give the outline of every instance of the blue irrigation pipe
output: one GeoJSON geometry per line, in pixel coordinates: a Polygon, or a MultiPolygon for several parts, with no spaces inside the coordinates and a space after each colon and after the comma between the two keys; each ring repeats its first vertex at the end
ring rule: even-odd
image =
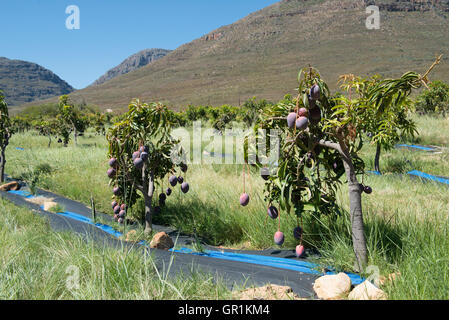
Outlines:
{"type": "MultiPolygon", "coordinates": [[[[308,262],[297,260],[276,257],[272,257],[250,254],[208,250],[203,251],[205,252],[196,252],[191,249],[185,248],[178,249],[171,249],[172,252],[179,253],[189,254],[225,260],[241,262],[283,269],[291,270],[313,275],[333,275],[337,273],[334,270],[330,268],[325,273],[318,271],[321,267],[319,265],[308,262]]],[[[92,225],[117,238],[123,237],[122,233],[114,229],[110,226],[98,223],[94,223],[91,219],[77,213],[65,211],[67,212],[58,212],[56,214],[70,219],[92,225]]],[[[350,273],[346,273],[349,277],[353,285],[357,285],[363,283],[365,279],[356,274],[350,273]]],[[[18,190],[20,191],[8,191],[11,193],[22,196],[29,199],[36,198],[32,194],[26,191],[18,190]]],[[[147,242],[142,241],[138,243],[145,246],[148,246],[147,242]]],[[[42,205],[40,209],[44,209],[42,205]]]]}
{"type": "Polygon", "coordinates": [[[403,148],[411,148],[418,149],[424,151],[433,151],[437,149],[433,147],[422,146],[418,145],[400,144],[401,145],[396,145],[396,147],[403,148]]]}
{"type": "Polygon", "coordinates": [[[436,176],[422,172],[417,170],[415,170],[408,172],[409,175],[416,176],[425,179],[449,185],[449,178],[436,176]]]}

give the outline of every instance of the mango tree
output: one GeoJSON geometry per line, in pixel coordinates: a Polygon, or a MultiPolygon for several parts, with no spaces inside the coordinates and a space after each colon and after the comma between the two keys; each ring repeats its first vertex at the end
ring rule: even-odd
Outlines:
{"type": "Polygon", "coordinates": [[[105,126],[107,121],[107,117],[105,114],[99,113],[93,113],[89,115],[89,126],[94,128],[97,135],[104,135],[106,134],[106,130],[105,126]]]}
{"type": "Polygon", "coordinates": [[[31,128],[31,124],[29,119],[25,117],[20,116],[16,116],[12,118],[11,119],[11,127],[13,132],[15,133],[20,132],[24,132],[30,129],[31,128]]]}
{"type": "Polygon", "coordinates": [[[35,129],[39,132],[39,134],[47,137],[48,139],[48,145],[49,149],[51,147],[52,137],[57,135],[59,130],[58,128],[59,124],[57,119],[47,119],[43,120],[37,120],[33,121],[33,125],[35,129]]]}
{"type": "MultiPolygon", "coordinates": [[[[161,185],[169,173],[175,173],[176,165],[172,160],[178,141],[173,139],[170,135],[171,131],[171,114],[165,106],[157,103],[145,104],[135,99],[129,106],[129,111],[121,117],[120,121],[112,126],[107,133],[107,140],[109,144],[109,166],[108,175],[110,179],[110,185],[114,187],[114,200],[112,205],[122,220],[127,208],[134,206],[139,196],[144,199],[145,208],[140,219],[145,222],[145,233],[149,235],[152,231],[152,218],[157,210],[153,202],[157,185],[161,185]]],[[[159,194],[159,202],[164,202],[171,192],[171,188],[169,192],[159,194]]],[[[187,165],[179,164],[185,171],[187,165]]]]}
{"type": "Polygon", "coordinates": [[[6,148],[9,144],[9,140],[12,134],[11,127],[11,122],[9,116],[8,108],[3,95],[0,90],[0,182],[4,183],[4,170],[6,162],[5,153],[6,148]]]}
{"type": "Polygon", "coordinates": [[[421,114],[440,114],[445,118],[449,113],[449,84],[442,81],[435,81],[429,84],[429,88],[423,91],[416,99],[415,107],[417,112],[421,114]]]}
{"type": "MultiPolygon", "coordinates": [[[[370,194],[372,189],[359,184],[358,176],[364,173],[364,163],[358,154],[363,146],[362,132],[372,115],[383,112],[389,101],[400,95],[409,96],[411,88],[421,85],[422,78],[414,73],[408,73],[399,79],[381,81],[370,88],[369,94],[362,96],[358,90],[350,97],[339,95],[331,96],[328,86],[321,78],[317,70],[313,68],[303,68],[299,74],[299,94],[297,99],[285,99],[262,113],[254,128],[253,140],[247,136],[245,157],[248,161],[260,148],[256,142],[268,137],[265,149],[269,150],[271,132],[277,132],[276,137],[280,142],[277,165],[268,165],[264,156],[257,156],[255,163],[260,168],[271,171],[263,177],[267,180],[265,188],[265,198],[269,205],[268,214],[271,218],[280,218],[275,203],[279,205],[280,209],[290,213],[293,208],[298,218],[305,214],[334,214],[338,212],[336,201],[336,193],[341,183],[341,176],[345,175],[348,184],[350,208],[351,231],[356,263],[355,268],[362,271],[368,260],[361,199],[362,193],[370,194]]],[[[282,245],[284,237],[280,229],[275,235],[275,242],[282,245]]],[[[302,240],[302,231],[299,227],[294,231],[295,237],[302,240]]],[[[298,247],[299,255],[303,253],[303,248],[298,247]]],[[[351,89],[358,86],[354,83],[351,89]]]]}
{"type": "Polygon", "coordinates": [[[77,145],[77,138],[80,133],[84,132],[88,125],[88,121],[87,117],[83,116],[81,113],[74,105],[70,100],[68,95],[64,95],[59,98],[59,111],[60,119],[64,122],[66,126],[70,127],[74,134],[74,140],[77,145]]]}
{"type": "Polygon", "coordinates": [[[411,107],[412,100],[409,97],[413,89],[418,89],[423,85],[428,88],[428,76],[433,69],[440,63],[442,56],[439,56],[426,73],[422,76],[414,72],[408,72],[398,79],[389,79],[381,80],[376,76],[370,81],[352,77],[346,84],[347,91],[351,92],[351,88],[356,90],[361,100],[364,100],[364,104],[371,106],[364,115],[367,115],[361,125],[361,129],[370,135],[372,143],[376,145],[376,153],[374,163],[374,169],[380,174],[380,155],[382,149],[387,150],[391,149],[401,136],[414,137],[417,132],[416,125],[412,119],[408,117],[411,107]]]}

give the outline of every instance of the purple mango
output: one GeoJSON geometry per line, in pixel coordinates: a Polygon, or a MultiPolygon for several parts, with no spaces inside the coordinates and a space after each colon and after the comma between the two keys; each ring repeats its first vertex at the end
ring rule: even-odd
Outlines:
{"type": "Polygon", "coordinates": [[[307,129],[309,122],[308,118],[304,117],[299,117],[296,121],[296,128],[299,130],[303,130],[307,129]]]}
{"type": "Polygon", "coordinates": [[[177,185],[178,181],[178,180],[176,176],[172,176],[169,178],[169,182],[172,187],[175,187],[177,185]]]}
{"type": "Polygon", "coordinates": [[[185,183],[182,183],[181,188],[182,192],[186,194],[187,193],[189,192],[189,184],[187,182],[183,182],[185,183]]]}
{"type": "Polygon", "coordinates": [[[248,194],[247,193],[243,193],[240,197],[240,204],[245,207],[246,206],[249,204],[250,198],[248,194]]]}
{"type": "Polygon", "coordinates": [[[133,161],[135,162],[133,162],[136,169],[140,170],[142,169],[144,165],[144,161],[140,158],[138,158],[133,161]]]}
{"type": "Polygon", "coordinates": [[[310,90],[310,97],[315,101],[320,99],[321,95],[321,91],[320,87],[316,84],[315,85],[314,84],[310,90]]]}
{"type": "Polygon", "coordinates": [[[290,129],[293,129],[295,127],[295,123],[297,118],[297,114],[293,112],[294,113],[290,113],[287,117],[287,124],[290,129]]]}
{"type": "Polygon", "coordinates": [[[273,206],[270,206],[268,209],[268,216],[273,219],[277,219],[279,215],[279,212],[277,208],[273,206]]]}
{"type": "Polygon", "coordinates": [[[274,237],[274,241],[277,245],[282,246],[285,240],[284,234],[280,231],[279,231],[275,233],[274,237]]]}

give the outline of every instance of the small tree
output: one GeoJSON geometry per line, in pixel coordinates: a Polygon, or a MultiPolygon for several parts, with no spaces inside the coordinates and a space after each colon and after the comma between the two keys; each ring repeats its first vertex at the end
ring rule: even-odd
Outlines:
{"type": "MultiPolygon", "coordinates": [[[[276,201],[282,210],[290,212],[292,208],[298,217],[308,213],[316,215],[337,213],[336,202],[336,192],[339,186],[341,174],[345,174],[348,183],[350,210],[351,231],[357,270],[363,270],[368,260],[361,199],[362,192],[371,193],[373,189],[360,185],[357,176],[364,173],[364,161],[357,155],[363,146],[362,133],[374,114],[383,113],[394,98],[399,99],[406,99],[412,89],[420,86],[424,78],[415,73],[407,73],[399,79],[392,79],[381,81],[371,86],[367,91],[358,89],[358,83],[354,82],[347,87],[350,92],[355,91],[354,96],[347,97],[342,95],[331,96],[327,85],[321,78],[317,70],[313,68],[304,68],[299,73],[299,94],[296,100],[285,99],[271,108],[267,108],[254,128],[254,138],[262,138],[272,130],[277,130],[280,147],[278,151],[279,158],[276,171],[271,170],[271,175],[266,178],[266,200],[269,204],[268,214],[272,217],[278,217],[273,205],[276,201]]],[[[260,147],[248,137],[245,142],[248,147],[245,156],[247,161],[260,147]]],[[[265,159],[257,158],[256,164],[262,169],[267,165],[265,159]]],[[[276,243],[283,244],[283,234],[279,231],[275,236],[276,243]]],[[[271,142],[264,146],[268,151],[271,142]]]]}
{"type": "MultiPolygon", "coordinates": [[[[408,97],[409,93],[403,88],[397,88],[394,93],[390,93],[391,98],[381,106],[375,107],[370,107],[365,110],[358,124],[359,130],[366,133],[372,144],[376,145],[376,150],[374,162],[374,170],[380,173],[380,155],[382,149],[387,151],[393,148],[396,142],[403,136],[413,137],[417,132],[415,122],[409,116],[411,101],[408,97]]],[[[369,105],[373,89],[381,85],[382,80],[379,76],[375,76],[370,79],[366,79],[349,74],[341,76],[339,81],[342,82],[341,87],[348,92],[350,100],[354,93],[362,104],[369,105]]]]}
{"type": "Polygon", "coordinates": [[[123,115],[121,121],[113,125],[107,133],[107,140],[109,144],[110,168],[108,174],[111,179],[110,183],[114,188],[114,194],[115,202],[126,204],[126,207],[132,207],[140,196],[144,199],[145,208],[141,218],[145,223],[145,234],[150,234],[152,230],[152,218],[155,212],[155,207],[153,203],[156,187],[161,184],[168,174],[175,172],[175,165],[172,160],[172,153],[178,142],[170,137],[171,127],[171,114],[165,106],[156,103],[144,104],[135,99],[129,106],[129,111],[123,115]]]}
{"type": "Polygon", "coordinates": [[[106,134],[106,130],[105,126],[107,121],[106,115],[104,114],[98,113],[94,113],[89,115],[89,125],[95,129],[96,134],[100,135],[104,135],[106,134]]]}
{"type": "Polygon", "coordinates": [[[57,119],[48,119],[44,120],[34,120],[33,125],[38,132],[42,135],[47,137],[48,139],[48,145],[49,149],[51,147],[52,137],[57,135],[59,131],[59,127],[58,129],[59,124],[57,119]]]}
{"type": "Polygon", "coordinates": [[[27,131],[28,130],[31,128],[31,124],[28,118],[20,116],[16,116],[12,118],[11,119],[11,129],[14,133],[27,131]]]}
{"type": "Polygon", "coordinates": [[[449,112],[449,84],[445,83],[441,81],[435,81],[429,84],[429,88],[425,90],[417,97],[415,105],[416,111],[423,114],[441,114],[445,117],[449,112]]]}
{"type": "Polygon", "coordinates": [[[4,183],[4,170],[6,162],[5,153],[6,148],[9,144],[9,140],[12,134],[11,128],[11,122],[9,116],[8,108],[7,104],[4,99],[2,92],[0,90],[0,182],[4,183]]]}
{"type": "Polygon", "coordinates": [[[74,134],[74,140],[77,145],[77,138],[80,133],[84,132],[88,125],[88,119],[82,115],[80,111],[75,108],[74,104],[70,102],[69,95],[64,95],[59,98],[60,118],[66,125],[70,127],[74,134]]]}

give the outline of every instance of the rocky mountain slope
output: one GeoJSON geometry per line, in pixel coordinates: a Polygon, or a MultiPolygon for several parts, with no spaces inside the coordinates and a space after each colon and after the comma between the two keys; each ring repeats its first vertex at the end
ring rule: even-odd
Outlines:
{"type": "Polygon", "coordinates": [[[3,93],[9,106],[16,106],[36,100],[43,99],[70,93],[75,89],[51,71],[41,66],[34,63],[18,60],[11,60],[0,56],[0,89],[3,93]]]}
{"type": "Polygon", "coordinates": [[[149,64],[163,57],[172,51],[171,50],[159,49],[145,49],[129,57],[120,64],[107,72],[92,84],[94,85],[98,85],[110,80],[116,77],[130,72],[140,68],[149,64]]]}
{"type": "Polygon", "coordinates": [[[224,26],[180,47],[166,56],[146,66],[101,84],[74,92],[72,96],[103,107],[125,109],[133,97],[149,101],[158,100],[166,103],[177,109],[191,103],[218,105],[226,103],[237,105],[248,98],[255,96],[275,101],[287,93],[295,93],[297,70],[310,64],[318,68],[333,90],[338,89],[337,79],[339,75],[349,73],[365,76],[376,74],[387,76],[399,76],[405,71],[411,70],[424,73],[434,60],[437,54],[444,54],[442,63],[432,72],[431,79],[449,80],[449,0],[284,0],[256,12],[230,25],[224,26]],[[380,30],[370,30],[366,28],[367,13],[366,9],[371,3],[380,6],[380,30]]]}

